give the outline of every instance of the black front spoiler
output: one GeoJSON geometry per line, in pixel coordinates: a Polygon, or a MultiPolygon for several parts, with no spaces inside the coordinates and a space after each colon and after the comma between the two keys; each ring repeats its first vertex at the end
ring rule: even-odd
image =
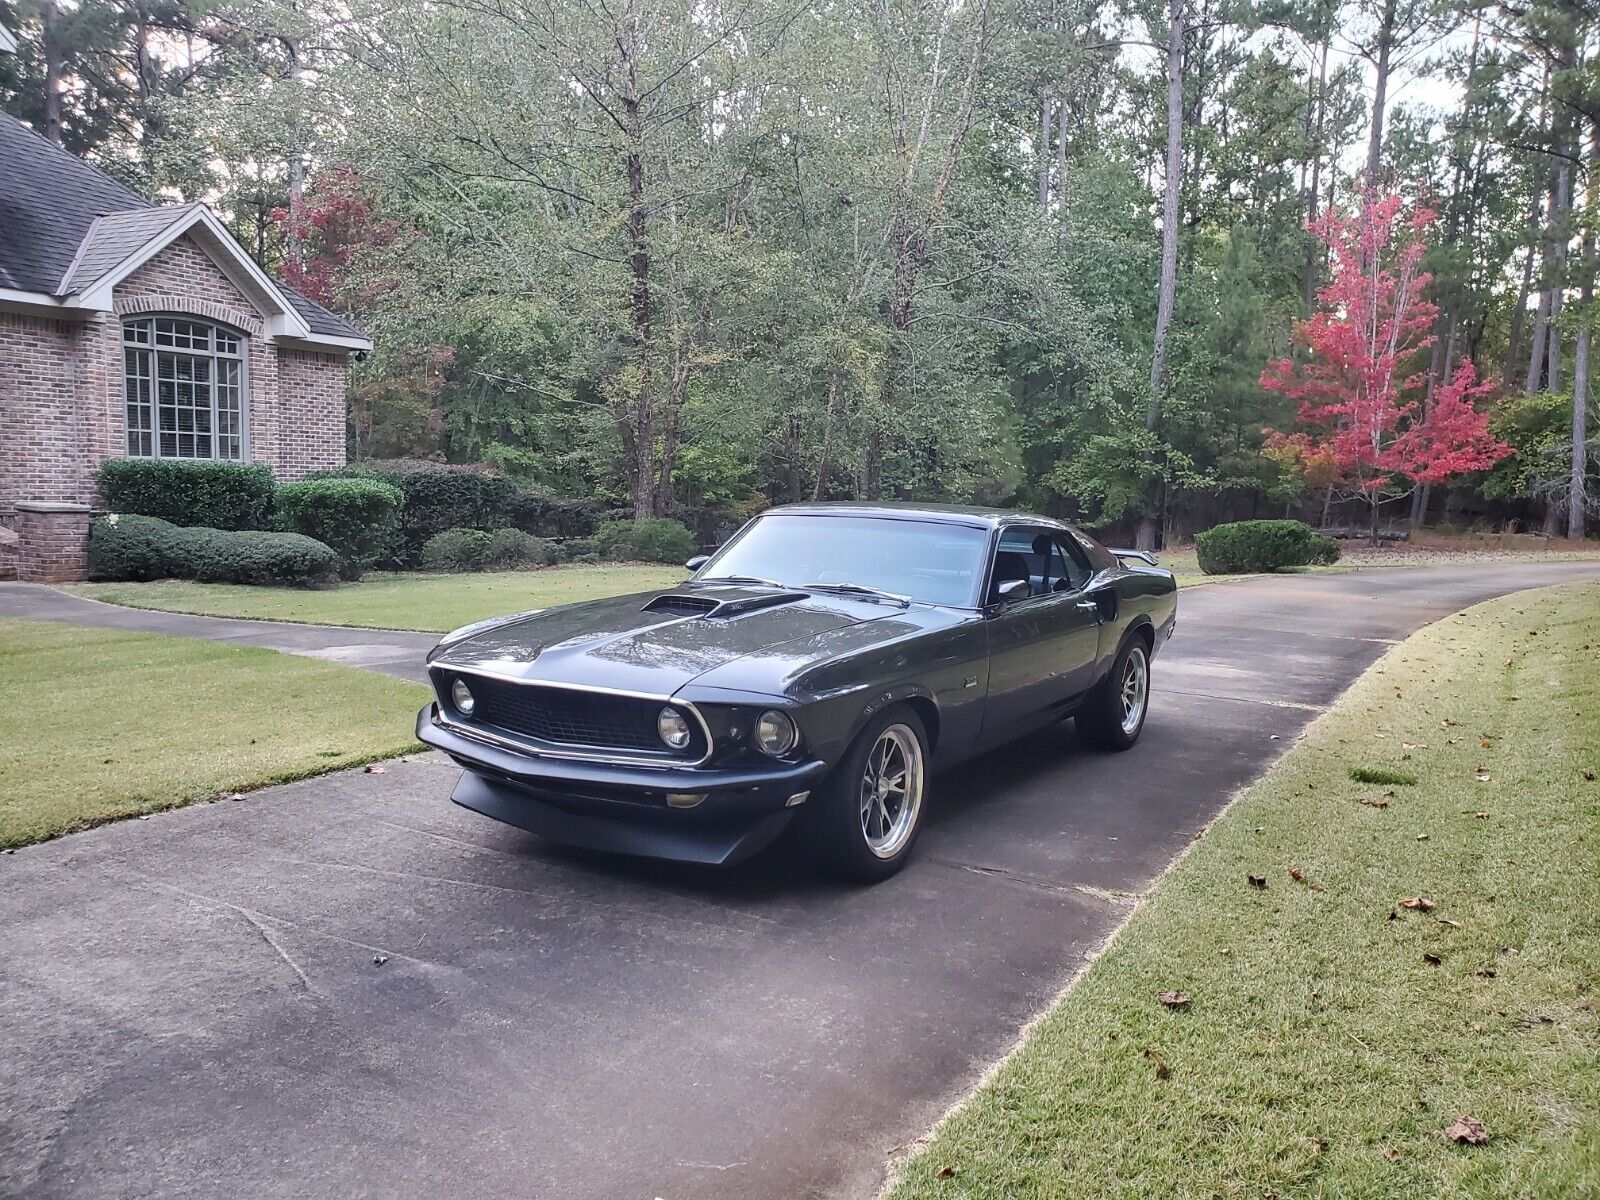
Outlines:
{"type": "Polygon", "coordinates": [[[593,850],[710,865],[732,865],[751,857],[774,841],[789,823],[796,810],[786,807],[759,815],[689,822],[671,819],[681,814],[651,810],[625,819],[596,812],[574,810],[519,787],[489,780],[469,769],[464,771],[451,796],[455,803],[496,820],[563,843],[593,850]]]}

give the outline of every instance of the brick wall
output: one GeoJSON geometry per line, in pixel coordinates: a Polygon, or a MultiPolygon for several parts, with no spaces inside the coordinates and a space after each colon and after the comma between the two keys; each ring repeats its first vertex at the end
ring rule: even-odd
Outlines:
{"type": "Polygon", "coordinates": [[[52,583],[87,579],[88,537],[90,510],[87,505],[22,502],[11,518],[18,539],[15,566],[16,577],[19,581],[52,583]]]}
{"type": "Polygon", "coordinates": [[[0,517],[23,501],[95,502],[93,473],[103,459],[126,453],[121,318],[154,312],[187,314],[233,326],[248,336],[247,460],[267,464],[281,480],[299,479],[311,470],[340,466],[345,460],[346,356],[280,348],[264,339],[262,318],[247,297],[195,242],[184,236],[143,265],[114,290],[115,317],[78,322],[0,313],[0,517]]]}
{"type": "Polygon", "coordinates": [[[78,362],[87,340],[84,327],[60,320],[0,313],[0,508],[10,510],[21,500],[85,502],[87,482],[82,465],[89,452],[77,397],[78,362]]]}

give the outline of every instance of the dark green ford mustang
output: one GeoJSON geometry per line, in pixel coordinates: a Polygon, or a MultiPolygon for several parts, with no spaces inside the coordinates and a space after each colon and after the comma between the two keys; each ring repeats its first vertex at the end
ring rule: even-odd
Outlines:
{"type": "Polygon", "coordinates": [[[1125,750],[1140,736],[1148,705],[1151,658],[1174,632],[1175,578],[1132,551],[1110,552],[1074,528],[1039,516],[983,509],[917,505],[818,504],[773,508],[750,522],[678,587],[484,621],[449,634],[429,656],[436,701],[419,714],[418,735],[466,768],[452,798],[466,807],[554,839],[598,849],[710,863],[730,863],[754,854],[790,826],[833,868],[860,879],[886,878],[906,862],[921,826],[933,772],[1071,716],[1083,740],[1100,749],[1125,750]]]}

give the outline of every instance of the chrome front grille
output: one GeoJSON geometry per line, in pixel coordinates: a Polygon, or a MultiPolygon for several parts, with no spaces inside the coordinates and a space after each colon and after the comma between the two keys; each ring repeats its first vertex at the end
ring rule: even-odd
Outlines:
{"type": "Polygon", "coordinates": [[[446,669],[439,672],[437,693],[448,698],[454,678],[464,679],[476,702],[470,718],[462,715],[446,700],[441,702],[453,720],[558,747],[589,751],[646,755],[668,759],[698,760],[707,752],[699,722],[691,717],[689,723],[694,735],[689,746],[680,752],[665,747],[657,732],[656,720],[664,700],[536,683],[525,683],[446,669]]]}

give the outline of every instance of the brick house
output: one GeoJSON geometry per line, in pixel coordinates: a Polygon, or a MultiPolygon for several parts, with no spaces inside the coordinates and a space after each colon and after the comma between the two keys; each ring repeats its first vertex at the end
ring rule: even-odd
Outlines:
{"type": "Polygon", "coordinates": [[[235,460],[266,464],[283,482],[344,463],[348,359],[372,347],[362,331],[265,273],[205,205],[156,206],[7,115],[0,114],[0,524],[13,532],[0,543],[0,571],[11,557],[19,578],[81,577],[89,509],[96,503],[94,471],[109,456],[235,460]]]}

